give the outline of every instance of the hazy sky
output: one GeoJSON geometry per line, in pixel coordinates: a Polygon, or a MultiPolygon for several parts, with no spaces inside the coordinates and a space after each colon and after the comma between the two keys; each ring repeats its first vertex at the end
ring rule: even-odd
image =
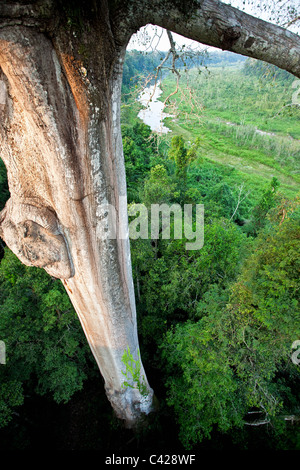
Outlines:
{"type": "MultiPolygon", "coordinates": [[[[298,10],[298,14],[300,14],[300,0],[245,0],[245,5],[243,0],[222,0],[223,2],[231,5],[259,18],[275,23],[283,19],[277,17],[280,12],[284,12],[286,8],[290,8],[293,6],[298,10]],[[267,6],[266,10],[263,6],[267,6]]],[[[129,44],[128,49],[147,50],[145,49],[151,50],[156,48],[164,51],[170,48],[168,38],[165,31],[162,28],[149,25],[146,27],[141,29],[138,34],[133,35],[132,39],[129,44]]],[[[181,46],[184,44],[187,46],[194,48],[205,47],[194,41],[189,40],[183,37],[173,33],[174,38],[177,44],[181,46]]],[[[291,27],[290,30],[295,32],[299,32],[299,23],[298,26],[291,27]]]]}

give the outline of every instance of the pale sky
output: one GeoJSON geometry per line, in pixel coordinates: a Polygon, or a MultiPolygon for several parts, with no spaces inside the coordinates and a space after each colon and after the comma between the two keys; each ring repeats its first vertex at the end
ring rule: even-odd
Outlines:
{"type": "MultiPolygon", "coordinates": [[[[243,6],[243,0],[221,0],[225,3],[229,4],[246,12],[252,15],[273,23],[281,20],[275,17],[281,11],[294,5],[300,15],[300,0],[246,0],[243,6]],[[269,8],[264,9],[264,5],[269,8]]],[[[135,49],[143,51],[147,50],[150,51],[156,49],[164,51],[168,50],[170,46],[166,32],[162,28],[149,25],[140,30],[137,34],[133,35],[127,49],[135,49]]],[[[185,45],[194,49],[207,48],[207,46],[200,45],[198,42],[190,40],[174,33],[173,34],[174,39],[179,46],[185,45]]],[[[299,21],[298,24],[289,28],[291,31],[299,33],[299,21]]]]}

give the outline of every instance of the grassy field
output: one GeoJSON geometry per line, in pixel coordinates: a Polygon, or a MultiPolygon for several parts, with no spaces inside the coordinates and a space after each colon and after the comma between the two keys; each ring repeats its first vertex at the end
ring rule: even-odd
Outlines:
{"type": "MultiPolygon", "coordinates": [[[[231,67],[213,67],[209,71],[203,70],[200,74],[196,71],[190,71],[188,77],[182,76],[178,93],[173,96],[165,112],[176,113],[176,119],[168,118],[164,122],[173,132],[168,135],[176,134],[181,135],[188,141],[194,141],[198,136],[201,140],[201,156],[210,161],[235,168],[238,176],[250,186],[264,185],[274,176],[281,182],[281,190],[287,197],[294,197],[300,190],[300,107],[290,106],[294,90],[292,87],[293,77],[282,80],[246,75],[239,66],[231,67]]],[[[175,80],[170,76],[163,81],[163,101],[175,88],[175,80]]]]}

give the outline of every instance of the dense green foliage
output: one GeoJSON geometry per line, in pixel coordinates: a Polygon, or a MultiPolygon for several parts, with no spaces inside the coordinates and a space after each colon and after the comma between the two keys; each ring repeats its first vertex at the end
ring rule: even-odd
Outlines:
{"type": "MultiPolygon", "coordinates": [[[[299,414],[299,367],[291,362],[291,345],[300,335],[299,284],[300,221],[299,202],[296,195],[299,190],[295,169],[299,163],[299,143],[292,141],[293,148],[283,145],[282,156],[278,159],[276,143],[271,145],[269,136],[244,136],[251,122],[254,130],[259,123],[266,130],[297,135],[298,110],[273,121],[271,117],[283,106],[283,97],[291,84],[291,76],[272,69],[272,74],[262,74],[261,64],[257,61],[257,68],[251,63],[251,74],[247,75],[248,62],[242,71],[210,71],[218,74],[217,86],[202,76],[192,83],[205,104],[201,124],[191,117],[189,123],[184,118],[191,110],[191,103],[178,100],[178,122],[168,120],[168,124],[178,135],[160,140],[155,161],[139,190],[139,199],[149,207],[151,203],[203,203],[205,207],[205,244],[199,252],[186,252],[184,240],[132,240],[132,251],[140,330],[144,350],[150,367],[160,370],[166,387],[166,402],[175,413],[181,442],[189,449],[218,432],[232,435],[241,446],[247,447],[247,429],[256,429],[257,442],[263,433],[262,428],[267,427],[270,448],[298,448],[299,428],[288,429],[283,418],[299,414]],[[264,162],[257,175],[255,170],[234,169],[231,163],[232,153],[245,163],[264,162]],[[215,115],[231,120],[234,114],[238,129],[213,121],[215,115]],[[250,122],[245,125],[239,122],[240,112],[250,122]],[[235,81],[242,73],[247,77],[247,83],[235,81]],[[219,158],[218,149],[229,154],[228,158],[219,158]],[[260,96],[259,106],[253,106],[253,98],[260,96]],[[268,166],[279,171],[264,171],[268,166]],[[284,176],[288,176],[292,185],[288,184],[284,176]],[[239,435],[233,434],[236,429],[241,430],[239,435]]],[[[167,79],[163,84],[166,97],[172,89],[167,79]]]]}
{"type": "Polygon", "coordinates": [[[24,389],[30,394],[34,392],[42,395],[51,393],[56,402],[67,402],[76,390],[80,390],[87,375],[87,369],[91,373],[93,366],[90,360],[91,354],[86,344],[85,338],[77,317],[61,282],[53,279],[42,270],[34,268],[29,268],[21,264],[14,254],[6,248],[4,257],[1,262],[0,281],[1,302],[0,309],[0,337],[6,344],[6,365],[0,368],[1,387],[0,404],[0,427],[6,424],[11,417],[12,410],[11,406],[22,404],[24,389]]]}
{"type": "MultiPolygon", "coordinates": [[[[291,359],[293,341],[300,339],[299,281],[300,226],[299,188],[299,109],[284,109],[286,96],[291,87],[291,77],[272,68],[267,70],[260,62],[247,61],[242,69],[216,60],[208,75],[191,70],[188,79],[182,78],[182,87],[188,86],[203,104],[201,121],[194,116],[189,100],[177,100],[178,121],[166,120],[173,132],[163,138],[152,134],[149,128],[136,118],[139,105],[134,101],[138,74],[148,75],[159,62],[159,55],[144,55],[135,51],[127,54],[124,74],[122,128],[129,206],[142,202],[149,211],[152,204],[204,204],[204,246],[199,250],[186,250],[186,239],[163,239],[139,238],[131,240],[132,261],[142,359],[150,382],[156,391],[160,406],[157,417],[146,432],[146,439],[157,449],[158,436],[166,441],[169,434],[182,449],[197,449],[211,441],[212,448],[222,448],[228,444],[240,448],[299,449],[300,369],[291,359]],[[256,134],[256,128],[277,134],[273,136],[256,134]]],[[[28,396],[46,395],[58,403],[75,403],[81,388],[84,392],[98,373],[77,318],[62,285],[40,270],[23,266],[7,248],[0,266],[0,339],[6,342],[8,364],[0,366],[0,425],[3,433],[16,421],[15,409],[22,413],[28,396]]],[[[104,433],[108,435],[113,427],[108,404],[100,419],[85,403],[80,405],[95,423],[99,419],[104,433]]],[[[0,166],[0,203],[2,207],[8,195],[4,166],[0,166]]],[[[133,372],[130,350],[123,356],[129,377],[133,372]]],[[[164,97],[172,90],[173,82],[168,77],[163,83],[164,97]]],[[[100,444],[89,443],[91,449],[100,444]]]]}
{"type": "Polygon", "coordinates": [[[214,425],[223,433],[236,426],[242,427],[250,418],[249,411],[255,411],[260,420],[276,424],[276,417],[288,415],[299,411],[299,373],[290,358],[292,343],[300,334],[299,288],[300,211],[299,205],[293,214],[288,211],[282,224],[277,219],[261,232],[253,245],[253,251],[244,264],[241,273],[226,292],[215,285],[208,289],[197,306],[198,321],[177,324],[174,329],[167,332],[166,340],[162,345],[164,359],[169,367],[167,382],[168,391],[168,403],[173,406],[178,416],[181,437],[186,445],[210,435],[214,425]]]}

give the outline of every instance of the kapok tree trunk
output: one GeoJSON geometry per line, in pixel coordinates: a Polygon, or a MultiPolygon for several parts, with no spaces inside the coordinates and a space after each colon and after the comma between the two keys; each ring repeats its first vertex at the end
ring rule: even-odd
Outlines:
{"type": "MultiPolygon", "coordinates": [[[[7,168],[11,196],[1,214],[0,235],[25,265],[42,267],[51,275],[62,280],[76,310],[92,351],[105,381],[105,389],[118,417],[124,419],[130,427],[140,416],[151,411],[153,394],[141,364],[140,383],[144,388],[139,390],[137,384],[124,376],[125,366],[122,356],[127,347],[138,362],[138,340],[127,221],[126,184],[120,127],[120,99],[124,48],[117,49],[103,23],[94,32],[94,48],[89,59],[89,74],[70,48],[66,31],[58,35],[55,44],[44,35],[28,27],[10,27],[0,30],[0,109],[1,155],[7,168]],[[107,203],[116,210],[118,232],[115,239],[106,237],[107,203]],[[94,73],[96,78],[93,84],[88,78],[94,73]],[[124,386],[124,381],[128,382],[132,386],[124,386]]],[[[74,40],[73,48],[79,47],[74,40]]]]}

